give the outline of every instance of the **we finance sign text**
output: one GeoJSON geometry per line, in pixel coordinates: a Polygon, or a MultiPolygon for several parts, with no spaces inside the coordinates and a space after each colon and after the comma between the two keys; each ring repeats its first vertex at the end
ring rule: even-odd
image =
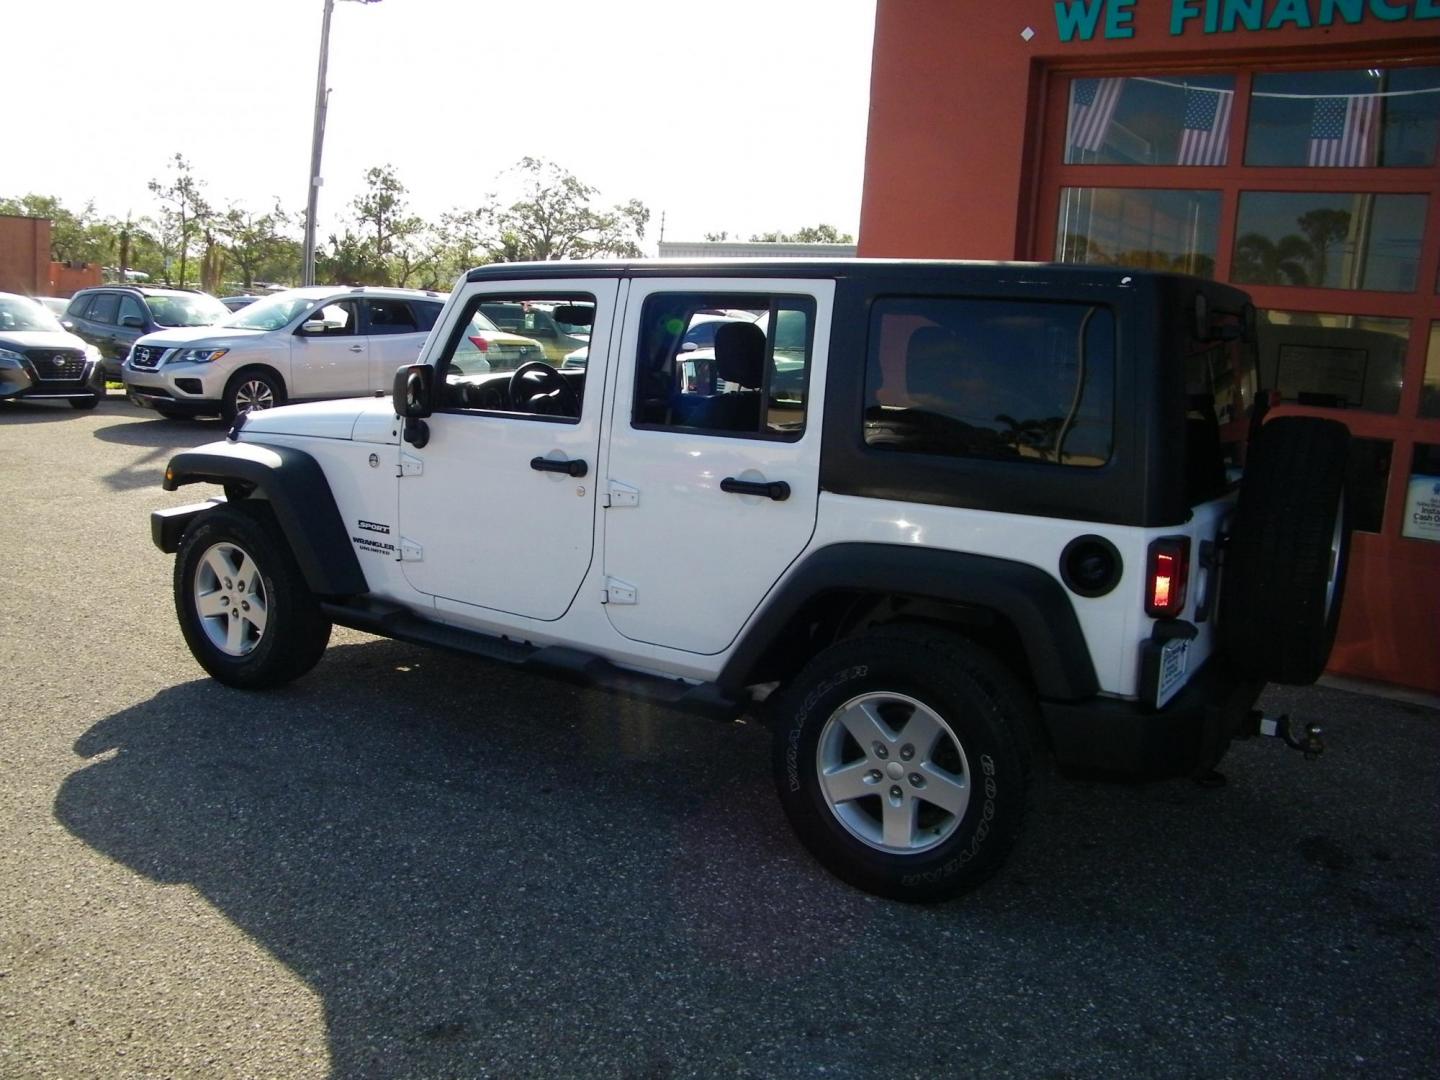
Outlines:
{"type": "MultiPolygon", "coordinates": [[[[1440,0],[1170,0],[1170,35],[1213,34],[1293,28],[1304,29],[1375,21],[1392,23],[1440,19],[1440,0]]],[[[1133,38],[1133,17],[1137,0],[1058,0],[1054,5],[1058,35],[1062,42],[1133,38]]]]}

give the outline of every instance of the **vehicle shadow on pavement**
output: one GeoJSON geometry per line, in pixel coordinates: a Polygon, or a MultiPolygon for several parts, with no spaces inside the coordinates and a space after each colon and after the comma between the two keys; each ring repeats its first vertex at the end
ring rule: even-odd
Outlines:
{"type": "MultiPolygon", "coordinates": [[[[158,418],[111,424],[94,429],[93,435],[98,440],[119,447],[132,447],[136,452],[128,454],[121,450],[110,451],[107,460],[114,465],[101,479],[113,491],[129,491],[143,488],[158,489],[162,483],[165,467],[175,453],[224,438],[225,428],[218,422],[174,420],[158,418]]],[[[206,485],[204,498],[216,490],[206,485]]]]}
{"type": "MultiPolygon", "coordinates": [[[[323,997],[335,1076],[519,1075],[664,1077],[679,1073],[888,1075],[894,1046],[905,1046],[905,1073],[972,1072],[1179,1075],[1346,1072],[1361,1053],[1379,1075],[1423,1074],[1433,1045],[1437,728],[1433,716],[1388,712],[1380,734],[1338,716],[1332,723],[1334,754],[1378,752],[1394,772],[1381,783],[1356,782],[1344,765],[1249,743],[1231,756],[1229,787],[1209,791],[1185,782],[1127,786],[1050,781],[1026,842],[993,882],[952,904],[917,908],[866,897],[824,874],[793,841],[769,782],[767,734],[755,723],[719,724],[384,640],[335,645],[315,672],[282,691],[249,695],[204,679],[176,686],[98,723],[75,744],[85,763],[61,785],[54,814],[76,838],[152,881],[189,884],[323,997]],[[1325,1009],[1331,993],[1350,1010],[1321,1040],[1280,1001],[1325,1009]]],[[[1348,709],[1344,693],[1314,700],[1348,709]]]]}
{"type": "Polygon", "coordinates": [[[228,426],[218,419],[169,419],[152,413],[148,419],[140,419],[130,423],[109,425],[94,432],[95,437],[101,441],[130,446],[176,448],[224,439],[228,426]]]}
{"type": "Polygon", "coordinates": [[[134,409],[122,397],[111,395],[90,410],[77,410],[64,400],[39,401],[13,400],[0,400],[0,424],[23,424],[44,423],[123,413],[133,413],[134,409]]]}

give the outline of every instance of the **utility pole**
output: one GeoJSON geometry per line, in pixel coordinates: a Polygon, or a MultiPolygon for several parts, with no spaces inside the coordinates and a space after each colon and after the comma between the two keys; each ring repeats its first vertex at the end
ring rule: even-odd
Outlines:
{"type": "MultiPolygon", "coordinates": [[[[302,285],[313,285],[315,277],[316,219],[319,189],[323,182],[320,170],[328,99],[327,74],[330,26],[335,0],[324,0],[315,100],[310,168],[305,225],[304,256],[302,272],[302,285]]],[[[360,3],[374,3],[380,0],[351,0],[360,3]]]]}

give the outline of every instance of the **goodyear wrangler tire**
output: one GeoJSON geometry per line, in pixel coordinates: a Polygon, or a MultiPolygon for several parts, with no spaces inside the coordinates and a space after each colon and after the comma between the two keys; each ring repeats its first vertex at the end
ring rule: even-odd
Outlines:
{"type": "Polygon", "coordinates": [[[268,506],[243,502],[223,505],[202,515],[187,529],[177,552],[174,573],[174,596],[178,619],[185,639],[200,666],[220,682],[240,688],[257,689],[281,685],[307,672],[320,660],[333,628],[324,616],[268,506]]]}
{"type": "Polygon", "coordinates": [[[1264,424],[1250,449],[1225,561],[1220,607],[1220,631],[1227,660],[1242,675],[1300,686],[1314,682],[1325,669],[1341,612],[1351,534],[1345,488],[1349,432],[1340,422],[1312,417],[1282,417],[1264,424]]]}
{"type": "Polygon", "coordinates": [[[777,715],[772,764],[780,800],[800,840],[817,860],[849,884],[879,895],[909,901],[937,901],[979,884],[999,867],[1020,833],[1028,799],[1033,702],[1006,668],[988,652],[946,632],[914,627],[882,630],[840,642],[818,655],[785,690],[777,715]]]}

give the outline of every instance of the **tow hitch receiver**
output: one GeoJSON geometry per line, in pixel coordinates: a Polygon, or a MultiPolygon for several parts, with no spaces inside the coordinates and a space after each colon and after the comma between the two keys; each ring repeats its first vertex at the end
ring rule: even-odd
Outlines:
{"type": "Polygon", "coordinates": [[[1250,714],[1256,734],[1264,736],[1281,738],[1290,748],[1303,752],[1307,760],[1314,760],[1324,753],[1323,730],[1318,724],[1312,723],[1303,724],[1286,714],[1276,717],[1267,717],[1257,711],[1250,714]]]}

